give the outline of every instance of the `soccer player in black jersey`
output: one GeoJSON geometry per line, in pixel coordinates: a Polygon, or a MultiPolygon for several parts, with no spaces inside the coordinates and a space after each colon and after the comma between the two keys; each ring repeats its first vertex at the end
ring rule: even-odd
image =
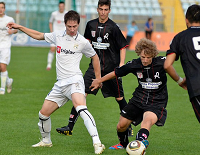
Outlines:
{"type": "MultiPolygon", "coordinates": [[[[102,76],[113,71],[115,67],[124,65],[125,58],[126,52],[126,47],[128,47],[128,43],[116,23],[111,20],[108,16],[110,12],[111,3],[110,0],[99,0],[97,10],[99,17],[96,19],[89,21],[86,26],[84,37],[90,41],[92,45],[99,57],[101,66],[101,72],[102,76]]],[[[115,97],[115,98],[119,105],[120,111],[127,105],[124,95],[122,84],[122,78],[117,78],[104,82],[101,91],[104,97],[104,98],[109,97],[115,97]]],[[[92,92],[89,88],[92,82],[95,77],[93,67],[91,62],[84,76],[85,90],[87,94],[92,94],[97,95],[98,89],[92,92]]],[[[68,125],[61,128],[56,128],[57,132],[62,133],[66,135],[71,135],[71,132],[78,117],[76,110],[72,108],[70,116],[68,125]]],[[[129,128],[129,136],[133,136],[133,132],[131,126],[129,128]]]]}
{"type": "Polygon", "coordinates": [[[187,29],[179,33],[174,37],[170,46],[170,48],[167,52],[167,56],[166,58],[165,65],[164,65],[166,70],[172,78],[175,81],[182,87],[188,90],[189,97],[196,116],[200,124],[200,5],[195,4],[190,6],[187,10],[186,15],[186,21],[187,29]],[[181,78],[177,73],[172,70],[174,61],[176,61],[180,58],[183,70],[186,78],[181,78]]]}
{"type": "Polygon", "coordinates": [[[142,141],[145,145],[147,147],[149,143],[147,139],[151,128],[155,123],[158,126],[164,126],[167,115],[167,111],[166,108],[168,100],[167,81],[166,73],[164,67],[165,57],[160,57],[162,56],[157,57],[158,51],[155,44],[150,40],[143,38],[138,42],[136,46],[135,51],[140,58],[127,62],[124,66],[118,67],[112,72],[99,79],[95,79],[90,87],[92,91],[100,86],[101,83],[111,79],[125,76],[130,73],[134,74],[137,78],[138,82],[138,86],[133,93],[133,97],[129,101],[128,105],[122,110],[120,118],[117,127],[117,132],[120,143],[111,147],[112,149],[116,148],[121,149],[126,147],[129,142],[128,139],[127,127],[132,123],[136,126],[141,123],[141,127],[136,136],[136,140],[142,141]]]}

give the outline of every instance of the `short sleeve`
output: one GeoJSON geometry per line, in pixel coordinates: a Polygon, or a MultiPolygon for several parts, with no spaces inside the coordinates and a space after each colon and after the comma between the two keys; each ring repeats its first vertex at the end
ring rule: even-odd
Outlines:
{"type": "Polygon", "coordinates": [[[175,53],[176,55],[176,60],[175,58],[176,62],[179,58],[180,53],[179,48],[178,36],[175,36],[172,41],[170,45],[170,49],[168,50],[167,51],[166,55],[168,55],[172,53],[175,53]]]}
{"type": "Polygon", "coordinates": [[[45,33],[44,36],[46,42],[56,44],[56,36],[54,32],[52,33],[45,33]]]}
{"type": "Polygon", "coordinates": [[[94,56],[96,53],[94,49],[93,50],[92,46],[88,40],[86,40],[86,44],[82,52],[83,52],[84,55],[89,58],[94,56]]]}

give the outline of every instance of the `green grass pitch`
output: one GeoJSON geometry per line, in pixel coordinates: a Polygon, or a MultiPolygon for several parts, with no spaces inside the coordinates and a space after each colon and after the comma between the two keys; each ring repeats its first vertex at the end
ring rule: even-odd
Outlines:
{"type": "MultiPolygon", "coordinates": [[[[72,105],[71,101],[66,104],[51,115],[52,125],[52,129],[51,136],[53,144],[53,148],[31,148],[31,145],[39,142],[40,135],[39,130],[37,125],[38,121],[38,113],[48,92],[50,91],[56,79],[55,68],[54,64],[51,71],[46,71],[47,54],[50,48],[28,47],[12,47],[12,53],[11,62],[8,68],[9,74],[14,80],[12,93],[3,95],[0,96],[0,155],[59,155],[63,154],[72,155],[90,155],[94,154],[91,137],[89,135],[85,127],[81,118],[79,118],[75,126],[72,136],[66,136],[58,134],[55,129],[62,126],[66,125],[72,105]]],[[[168,117],[164,127],[153,126],[150,132],[149,140],[150,144],[147,150],[147,155],[193,155],[199,153],[200,126],[195,116],[190,103],[187,92],[180,87],[168,76],[168,84],[169,100],[167,108],[168,112],[168,117]]],[[[106,149],[103,154],[108,155],[124,155],[126,154],[125,150],[108,150],[110,146],[118,143],[118,139],[116,133],[116,127],[119,117],[119,108],[114,98],[110,98],[104,99],[101,93],[98,93],[96,97],[92,95],[87,96],[87,105],[90,112],[91,112],[95,119],[101,140],[105,144],[106,149]]],[[[135,76],[130,74],[123,78],[123,85],[125,93],[125,97],[127,101],[131,98],[133,92],[138,84],[135,76]]],[[[81,62],[81,68],[84,73],[88,66],[90,60],[84,56],[81,62]]],[[[135,53],[127,50],[126,62],[127,61],[137,57],[135,53]]],[[[184,76],[179,62],[175,62],[175,67],[180,75],[184,76]]],[[[131,141],[134,140],[137,132],[140,126],[133,127],[135,136],[128,139],[131,141]]],[[[161,55],[165,55],[164,51],[161,55]]]]}

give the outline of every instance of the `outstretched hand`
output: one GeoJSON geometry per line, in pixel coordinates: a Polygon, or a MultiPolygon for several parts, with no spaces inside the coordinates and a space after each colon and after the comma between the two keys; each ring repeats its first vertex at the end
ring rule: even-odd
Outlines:
{"type": "Polygon", "coordinates": [[[15,23],[11,22],[6,25],[9,29],[15,28],[13,29],[17,29],[21,26],[15,23]]]}
{"type": "Polygon", "coordinates": [[[90,91],[94,91],[96,89],[102,88],[103,83],[102,85],[101,81],[100,83],[98,79],[93,79],[93,81],[90,87],[88,87],[92,90],[90,91]]]}

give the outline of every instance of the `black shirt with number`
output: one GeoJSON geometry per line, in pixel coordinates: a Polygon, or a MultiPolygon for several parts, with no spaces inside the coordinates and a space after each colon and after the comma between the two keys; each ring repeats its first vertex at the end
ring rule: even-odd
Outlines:
{"type": "Polygon", "coordinates": [[[147,105],[154,107],[166,107],[168,99],[167,84],[166,86],[167,81],[167,78],[166,73],[163,66],[164,65],[165,57],[164,57],[158,56],[160,57],[153,58],[151,64],[147,66],[143,66],[140,58],[136,59],[132,59],[134,60],[128,62],[123,66],[115,69],[115,74],[117,77],[121,77],[125,76],[130,73],[133,73],[137,78],[138,82],[138,86],[133,93],[133,98],[134,102],[138,107],[142,107],[144,104],[147,105]]]}
{"type": "MultiPolygon", "coordinates": [[[[99,57],[101,65],[101,69],[102,73],[108,73],[114,70],[115,67],[119,66],[120,60],[120,50],[127,47],[129,45],[128,44],[120,29],[119,28],[116,23],[109,19],[104,23],[100,23],[98,18],[93,20],[92,20],[87,23],[84,36],[86,39],[90,40],[92,45],[99,57]]],[[[90,67],[92,67],[92,65],[90,62],[90,67]]]]}
{"type": "Polygon", "coordinates": [[[181,62],[186,78],[187,87],[190,98],[200,95],[200,27],[191,27],[181,32],[175,36],[171,43],[170,48],[167,52],[167,55],[173,53],[177,54],[176,55],[176,61],[180,58],[181,62]]]}

